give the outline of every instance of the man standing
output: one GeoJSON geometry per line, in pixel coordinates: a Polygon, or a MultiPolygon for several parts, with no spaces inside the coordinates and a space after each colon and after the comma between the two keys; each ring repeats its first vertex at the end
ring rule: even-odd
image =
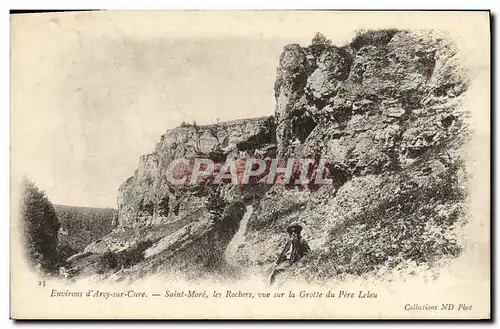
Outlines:
{"type": "Polygon", "coordinates": [[[289,235],[289,238],[275,265],[272,273],[270,279],[270,286],[274,283],[276,275],[286,270],[290,266],[303,257],[306,253],[310,251],[310,248],[306,240],[301,237],[302,226],[297,223],[293,223],[288,226],[287,231],[289,235]]]}

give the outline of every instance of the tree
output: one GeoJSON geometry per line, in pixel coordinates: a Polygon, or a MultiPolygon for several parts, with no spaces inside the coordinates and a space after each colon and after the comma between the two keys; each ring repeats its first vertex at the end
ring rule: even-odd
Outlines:
{"type": "Polygon", "coordinates": [[[56,212],[53,205],[49,200],[43,191],[39,190],[37,186],[32,182],[25,178],[22,183],[21,217],[22,221],[25,249],[28,258],[34,266],[40,266],[40,269],[47,273],[55,271],[58,259],[57,255],[58,233],[60,226],[56,212]]]}
{"type": "Polygon", "coordinates": [[[209,191],[209,194],[205,202],[205,206],[209,213],[212,221],[216,222],[221,220],[224,210],[227,204],[223,197],[221,193],[221,185],[212,187],[209,191]]]}
{"type": "Polygon", "coordinates": [[[322,33],[317,32],[313,39],[310,47],[311,51],[314,56],[318,56],[323,50],[328,48],[332,46],[332,42],[326,38],[322,33]]]}

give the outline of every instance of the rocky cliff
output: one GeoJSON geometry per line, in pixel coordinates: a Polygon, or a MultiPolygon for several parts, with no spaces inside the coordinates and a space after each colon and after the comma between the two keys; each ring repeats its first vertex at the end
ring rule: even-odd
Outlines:
{"type": "Polygon", "coordinates": [[[172,160],[181,158],[192,159],[198,157],[210,158],[216,161],[226,157],[230,154],[234,156],[238,148],[246,147],[253,148],[252,141],[261,139],[271,142],[274,136],[267,136],[269,129],[269,117],[262,117],[202,126],[194,124],[184,124],[180,127],[170,130],[162,136],[153,153],[140,157],[139,165],[134,175],[124,182],[119,189],[118,203],[119,215],[119,226],[124,227],[139,227],[159,224],[184,217],[188,213],[203,206],[204,194],[198,186],[192,188],[170,184],[167,179],[167,167],[172,160]]]}
{"type": "Polygon", "coordinates": [[[333,186],[323,186],[316,190],[299,191],[273,186],[259,202],[247,229],[246,248],[242,250],[242,258],[248,265],[267,266],[276,256],[286,225],[297,220],[305,224],[305,234],[315,252],[292,271],[292,275],[321,280],[346,274],[357,275],[382,268],[394,268],[398,266],[429,264],[445,255],[456,256],[461,250],[456,238],[457,226],[462,225],[467,187],[461,150],[468,132],[464,123],[467,112],[461,105],[468,85],[466,73],[459,65],[457,50],[449,39],[429,31],[417,32],[385,30],[360,33],[348,46],[336,47],[319,34],[307,49],[296,45],[286,46],[281,56],[275,88],[278,154],[308,157],[318,153],[328,158],[335,179],[333,186]],[[291,148],[292,140],[301,142],[291,148]]]}
{"type": "Polygon", "coordinates": [[[347,45],[335,46],[319,33],[307,48],[296,44],[286,45],[279,59],[275,87],[276,105],[273,116],[202,126],[190,125],[174,129],[162,137],[154,152],[141,158],[138,170],[120,187],[118,204],[120,228],[106,239],[107,250],[93,243],[86,251],[93,254],[106,252],[111,245],[112,252],[131,250],[142,241],[151,241],[138,253],[150,260],[127,265],[124,273],[137,276],[181,266],[184,270],[196,267],[222,272],[225,265],[221,255],[238,227],[244,212],[244,203],[252,204],[253,211],[245,224],[246,232],[236,256],[242,269],[267,275],[282,246],[286,226],[294,220],[304,225],[304,234],[313,251],[286,274],[301,279],[320,282],[345,275],[359,275],[383,270],[392,271],[407,267],[429,266],[446,257],[456,257],[462,251],[456,235],[465,220],[467,189],[461,149],[467,138],[466,111],[461,104],[468,88],[467,72],[460,67],[458,51],[450,39],[433,31],[376,30],[361,32],[347,45]],[[249,155],[261,154],[274,156],[274,148],[279,157],[326,158],[332,184],[300,186],[294,185],[235,186],[230,184],[215,188],[172,186],[165,179],[165,170],[171,160],[180,157],[207,156],[216,159],[237,158],[242,151],[249,155]],[[220,200],[224,213],[218,221],[211,220],[207,202],[212,192],[220,200]]]}

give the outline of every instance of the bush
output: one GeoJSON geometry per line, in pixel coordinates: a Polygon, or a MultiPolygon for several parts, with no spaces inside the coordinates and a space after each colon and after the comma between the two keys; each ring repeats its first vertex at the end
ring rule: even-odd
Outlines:
{"type": "Polygon", "coordinates": [[[148,240],[140,242],[132,248],[124,251],[116,252],[109,251],[101,255],[98,262],[99,266],[98,273],[104,273],[111,270],[131,267],[136,264],[144,260],[144,251],[153,245],[153,241],[148,240]]]}
{"type": "Polygon", "coordinates": [[[65,261],[67,259],[71,256],[80,252],[76,249],[65,243],[59,243],[57,249],[58,258],[59,262],[59,266],[66,266],[65,261]]]}
{"type": "Polygon", "coordinates": [[[381,46],[385,46],[399,30],[393,29],[383,29],[381,30],[377,30],[359,31],[351,43],[352,48],[358,50],[364,46],[369,45],[381,46]]]}
{"type": "Polygon", "coordinates": [[[104,273],[111,270],[116,269],[118,266],[118,259],[117,254],[111,251],[104,253],[99,259],[98,264],[99,266],[98,273],[104,273]]]}

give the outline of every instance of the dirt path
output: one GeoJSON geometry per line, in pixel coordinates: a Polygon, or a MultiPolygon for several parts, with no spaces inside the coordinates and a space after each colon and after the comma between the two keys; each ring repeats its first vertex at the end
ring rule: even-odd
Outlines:
{"type": "Polygon", "coordinates": [[[228,245],[225,254],[225,259],[227,263],[233,266],[238,266],[237,262],[239,246],[243,244],[245,240],[245,235],[249,219],[253,212],[253,205],[246,205],[246,211],[243,217],[240,222],[240,225],[238,230],[228,245]]]}

